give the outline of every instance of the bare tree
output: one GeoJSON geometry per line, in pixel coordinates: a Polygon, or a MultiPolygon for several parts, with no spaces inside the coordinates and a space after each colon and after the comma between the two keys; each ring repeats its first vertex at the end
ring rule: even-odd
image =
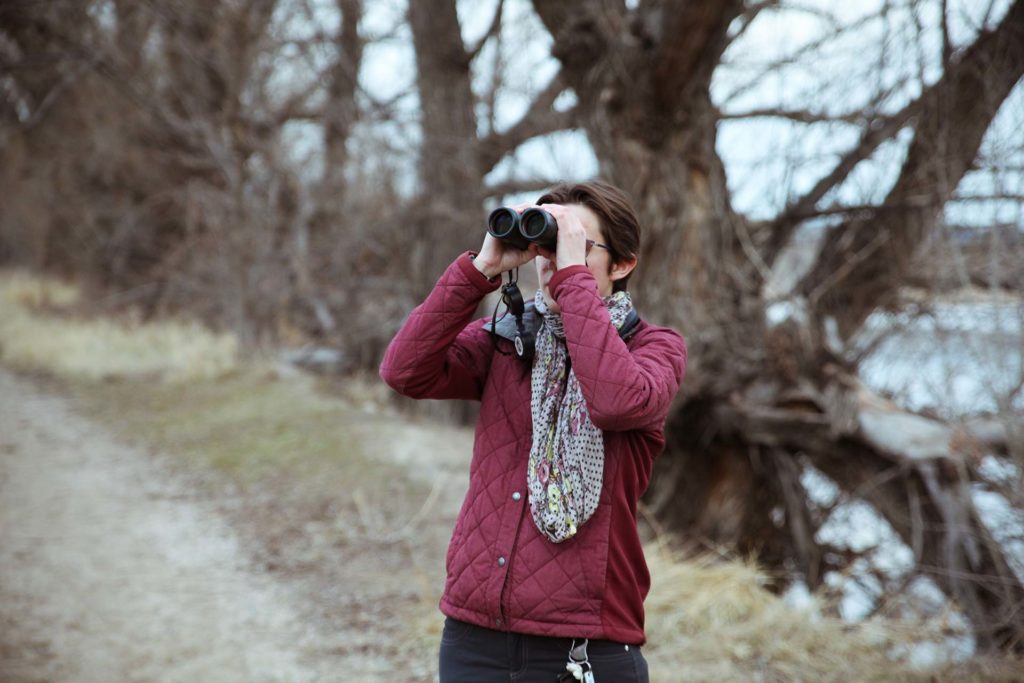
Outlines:
{"type": "Polygon", "coordinates": [[[293,317],[302,324],[306,310],[329,333],[334,320],[311,273],[308,253],[326,254],[324,227],[337,224],[344,192],[347,139],[357,118],[356,86],[363,48],[357,29],[362,10],[360,1],[339,0],[340,23],[300,42],[287,34],[288,19],[303,12],[306,24],[319,25],[302,0],[162,4],[98,1],[87,3],[15,3],[0,10],[0,32],[9,69],[4,150],[7,186],[20,188],[1,220],[0,241],[15,260],[86,274],[122,291],[112,302],[138,304],[151,314],[186,307],[218,326],[228,325],[249,342],[272,341],[293,317]],[[283,131],[293,121],[323,126],[326,153],[319,188],[306,187],[284,144],[283,131]],[[279,64],[286,53],[308,57],[325,47],[334,54],[282,89],[279,64]]]}
{"type": "Polygon", "coordinates": [[[900,110],[885,115],[880,109],[829,115],[808,111],[777,109],[748,113],[811,122],[830,118],[861,129],[860,139],[807,193],[794,197],[774,220],[754,221],[735,211],[716,143],[721,113],[711,99],[711,79],[727,48],[759,15],[780,3],[700,0],[627,3],[610,0],[533,0],[534,9],[554,39],[552,51],[562,70],[519,123],[481,139],[473,133],[467,61],[452,1],[413,2],[409,13],[417,43],[425,131],[423,182],[456,207],[472,211],[480,199],[467,189],[521,140],[574,123],[584,129],[600,161],[601,175],[626,189],[637,202],[646,234],[635,286],[645,315],[686,333],[692,357],[683,392],[669,420],[670,442],[647,500],[653,512],[677,530],[758,555],[769,566],[783,568],[793,561],[815,587],[829,569],[847,566],[852,556],[815,538],[826,515],[813,506],[799,476],[807,464],[828,475],[853,498],[870,503],[915,553],[917,574],[932,578],[965,610],[981,648],[1024,648],[1024,588],[971,502],[969,484],[979,479],[964,443],[1005,452],[1011,437],[1003,429],[985,432],[907,410],[869,390],[857,376],[858,356],[849,353],[851,342],[873,311],[897,305],[901,286],[909,280],[914,255],[941,226],[940,213],[973,163],[998,108],[1024,73],[1024,2],[1015,1],[997,27],[982,30],[972,45],[955,52],[945,40],[942,75],[900,110]],[[767,325],[765,286],[781,254],[805,219],[826,213],[839,217],[796,290],[803,314],[777,327],[767,325]],[[914,134],[897,182],[881,204],[838,209],[822,202],[863,160],[905,128],[914,134]],[[562,120],[551,104],[568,88],[578,102],[562,120]],[[461,167],[442,175],[446,160],[461,167]],[[783,511],[784,523],[774,521],[772,511],[783,511]]]}
{"type": "Polygon", "coordinates": [[[919,568],[958,600],[973,624],[981,648],[1024,645],[1024,590],[980,519],[966,491],[970,466],[950,444],[951,427],[871,396],[829,337],[832,328],[846,341],[861,327],[870,312],[891,303],[906,275],[908,261],[935,226],[938,214],[974,160],[982,137],[1001,103],[1024,72],[1024,2],[1015,2],[997,28],[983,31],[973,45],[949,59],[942,77],[898,114],[866,125],[861,143],[806,195],[796,198],[776,220],[757,224],[734,212],[715,143],[718,115],[710,99],[710,78],[730,40],[729,27],[772,3],[670,2],[642,3],[632,12],[619,3],[534,1],[534,6],[553,36],[565,79],[580,97],[580,117],[602,163],[602,172],[636,197],[647,231],[638,288],[648,314],[687,331],[693,361],[682,400],[671,421],[672,442],[649,498],[655,510],[681,528],[699,528],[713,537],[755,551],[773,566],[795,557],[813,583],[828,563],[797,475],[796,458],[801,455],[848,490],[871,503],[916,553],[919,568]],[[797,223],[875,147],[905,125],[913,127],[914,137],[896,185],[882,204],[852,217],[830,231],[816,261],[798,287],[809,303],[804,325],[765,327],[764,280],[797,223]],[[777,506],[787,512],[784,529],[770,523],[768,512],[777,506]],[[935,449],[915,448],[925,432],[935,449]]]}
{"type": "Polygon", "coordinates": [[[357,99],[359,76],[365,42],[359,31],[359,23],[363,15],[363,0],[336,0],[340,21],[332,42],[334,61],[327,74],[328,85],[323,115],[323,170],[308,211],[295,222],[294,268],[299,299],[314,312],[318,328],[331,334],[337,330],[336,318],[322,293],[331,243],[337,233],[337,227],[343,225],[347,191],[345,175],[348,164],[348,147],[351,134],[360,116],[357,99]],[[311,263],[313,253],[318,255],[317,263],[311,263]]]}
{"type": "Polygon", "coordinates": [[[419,229],[431,237],[419,259],[417,286],[421,289],[434,281],[437,264],[448,258],[454,249],[465,248],[465,234],[480,234],[480,209],[487,191],[481,180],[507,154],[527,139],[565,128],[572,122],[572,111],[556,112],[552,107],[555,97],[566,88],[561,82],[552,82],[540,93],[527,112],[509,128],[478,136],[475,109],[479,100],[492,102],[490,112],[493,117],[493,95],[499,83],[492,81],[487,92],[475,94],[471,86],[471,61],[479,56],[485,42],[500,36],[505,2],[497,2],[489,27],[476,45],[466,47],[463,43],[454,0],[409,3],[409,21],[413,31],[418,71],[418,88],[422,110],[423,142],[420,155],[421,193],[415,204],[423,219],[419,229]]]}

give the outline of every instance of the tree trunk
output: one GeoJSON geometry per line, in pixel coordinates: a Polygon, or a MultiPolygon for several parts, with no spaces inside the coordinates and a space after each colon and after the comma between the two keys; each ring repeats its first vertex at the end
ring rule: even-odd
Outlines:
{"type": "Polygon", "coordinates": [[[345,175],[347,170],[349,137],[359,118],[357,99],[358,77],[362,62],[364,41],[357,28],[363,15],[363,0],[336,0],[341,19],[334,39],[335,61],[328,74],[329,82],[323,120],[323,169],[318,186],[313,188],[311,210],[303,213],[294,224],[293,244],[291,248],[297,303],[310,312],[315,323],[308,326],[327,334],[337,332],[337,322],[321,291],[323,284],[318,276],[327,269],[332,248],[347,226],[344,214],[348,189],[345,175]]]}
{"type": "MultiPolygon", "coordinates": [[[[838,567],[850,561],[814,538],[825,516],[811,505],[800,480],[803,458],[831,476],[845,490],[870,502],[916,550],[921,572],[932,576],[973,622],[980,648],[1020,648],[1024,642],[1024,590],[972,509],[963,478],[949,463],[963,461],[948,450],[915,460],[874,434],[867,391],[856,380],[856,368],[838,357],[823,333],[824,315],[843,311],[814,306],[808,319],[767,329],[762,289],[781,241],[779,226],[750,224],[732,210],[723,164],[715,152],[716,114],[709,96],[710,77],[726,45],[728,25],[742,12],[741,3],[701,1],[649,4],[630,11],[618,3],[534,1],[535,8],[555,39],[554,54],[563,62],[563,77],[579,96],[578,114],[601,163],[601,174],[634,197],[644,230],[640,264],[631,286],[641,314],[655,322],[672,325],[685,334],[690,352],[687,378],[667,426],[668,446],[660,460],[646,501],[657,516],[692,542],[729,546],[775,569],[800,569],[814,587],[840,556],[838,567]],[[889,476],[887,486],[871,488],[870,481],[889,476]],[[915,501],[913,516],[907,517],[907,499],[915,501]]],[[[950,158],[943,184],[916,171],[920,154],[936,148],[939,129],[927,123],[918,132],[920,153],[913,148],[894,196],[927,186],[933,207],[945,202],[972,158],[995,110],[963,106],[962,123],[942,128],[950,158]]],[[[934,119],[943,117],[939,104],[978,97],[978,81],[962,75],[986,60],[998,60],[1002,79],[991,100],[1001,102],[1024,62],[1005,37],[1019,34],[1017,1],[995,37],[983,36],[939,89],[950,97],[917,105],[934,119]]],[[[872,283],[872,293],[850,315],[852,329],[899,284],[890,279],[872,283]]],[[[830,257],[850,258],[838,236],[812,275],[819,282],[840,269],[830,257]]],[[[934,209],[914,226],[914,243],[933,227],[934,209]]]]}
{"type": "Polygon", "coordinates": [[[486,226],[482,215],[483,198],[481,182],[483,172],[479,161],[474,98],[470,83],[470,58],[462,40],[454,0],[432,0],[409,3],[408,17],[412,28],[418,73],[418,90],[421,104],[423,137],[419,159],[421,190],[407,214],[404,248],[412,260],[412,277],[418,299],[424,296],[437,277],[437,264],[450,262],[467,244],[482,243],[486,226]]]}
{"type": "Polygon", "coordinates": [[[1024,646],[1024,620],[1019,613],[1024,601],[1024,589],[1003,555],[1003,551],[980,519],[971,501],[968,476],[959,452],[947,457],[918,459],[895,456],[878,450],[864,443],[852,440],[840,442],[830,453],[819,452],[812,458],[815,465],[831,478],[857,490],[886,520],[914,553],[917,574],[930,578],[952,598],[971,623],[979,650],[1022,650],[1024,646]]]}

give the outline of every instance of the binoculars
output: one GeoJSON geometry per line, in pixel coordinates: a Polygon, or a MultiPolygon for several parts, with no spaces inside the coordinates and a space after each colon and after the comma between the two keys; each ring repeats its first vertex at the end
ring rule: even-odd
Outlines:
{"type": "Polygon", "coordinates": [[[557,222],[549,212],[539,208],[529,208],[520,215],[514,208],[500,207],[492,211],[488,219],[488,233],[517,249],[526,250],[532,242],[551,251],[556,250],[557,238],[557,222]]]}

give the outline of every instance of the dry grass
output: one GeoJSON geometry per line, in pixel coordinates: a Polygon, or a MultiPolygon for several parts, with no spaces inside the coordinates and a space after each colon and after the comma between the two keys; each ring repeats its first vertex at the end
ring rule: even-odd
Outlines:
{"type": "Polygon", "coordinates": [[[825,615],[824,603],[815,596],[805,608],[795,608],[763,588],[767,577],[753,561],[723,560],[708,555],[681,561],[662,548],[653,546],[647,551],[653,584],[646,605],[652,681],[688,681],[838,682],[881,681],[916,683],[948,681],[1022,681],[1024,660],[977,658],[964,663],[917,668],[906,657],[917,644],[938,643],[940,652],[951,633],[947,622],[940,616],[929,621],[907,622],[878,617],[855,624],[825,615]]]}
{"type": "Polygon", "coordinates": [[[70,316],[80,295],[74,286],[19,271],[0,272],[0,359],[9,366],[25,370],[43,370],[67,378],[101,379],[134,377],[178,383],[220,376],[235,369],[238,361],[238,342],[233,336],[214,334],[193,321],[169,321],[157,323],[140,323],[134,320],[78,320],[70,316]]]}
{"type": "Polygon", "coordinates": [[[363,454],[361,432],[367,418],[317,394],[309,381],[281,381],[270,367],[248,366],[222,376],[189,382],[140,382],[133,379],[98,382],[76,378],[66,384],[86,412],[115,428],[123,436],[143,442],[152,447],[193,460],[196,464],[212,467],[242,481],[291,472],[299,479],[315,467],[337,467],[336,478],[372,469],[363,454]]]}

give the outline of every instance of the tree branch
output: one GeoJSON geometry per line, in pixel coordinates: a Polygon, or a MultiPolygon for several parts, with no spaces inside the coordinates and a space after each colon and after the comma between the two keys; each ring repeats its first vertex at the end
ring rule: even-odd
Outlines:
{"type": "Polygon", "coordinates": [[[586,3],[581,0],[533,0],[533,8],[553,38],[557,41],[560,35],[569,25],[573,16],[585,11],[586,3]]]}
{"type": "Polygon", "coordinates": [[[682,100],[687,97],[693,87],[705,87],[710,81],[712,71],[719,64],[722,52],[728,44],[727,33],[730,23],[742,10],[742,0],[696,0],[689,2],[678,2],[666,3],[662,11],[670,16],[663,17],[663,28],[658,54],[654,61],[653,74],[656,101],[663,112],[673,112],[682,100]],[[686,40],[680,40],[679,36],[686,36],[686,40]]]}
{"type": "Polygon", "coordinates": [[[904,411],[891,402],[871,393],[857,378],[844,373],[832,379],[835,396],[824,415],[808,409],[765,408],[744,402],[722,407],[731,421],[724,423],[771,449],[805,452],[811,463],[840,487],[849,497],[863,499],[885,518],[902,540],[913,549],[918,569],[938,582],[947,595],[959,601],[973,625],[981,650],[1018,647],[1024,634],[1024,615],[1018,608],[1024,601],[1024,587],[1008,565],[1006,552],[992,537],[974,509],[970,494],[971,467],[969,453],[976,447],[944,423],[904,411]],[[852,430],[846,420],[847,407],[854,411],[852,430]]]}
{"type": "Polygon", "coordinates": [[[553,109],[553,103],[566,87],[562,79],[558,73],[535,98],[521,119],[504,132],[493,132],[480,140],[478,145],[481,167],[485,173],[494,167],[503,157],[525,141],[537,136],[554,132],[572,127],[575,117],[575,109],[560,112],[553,109]]]}
{"type": "Polygon", "coordinates": [[[561,182],[561,179],[551,179],[532,178],[528,179],[512,179],[496,183],[485,187],[486,196],[497,198],[513,194],[540,192],[544,191],[561,182]]]}
{"type": "Polygon", "coordinates": [[[865,25],[878,18],[880,14],[878,12],[866,15],[850,24],[837,27],[835,31],[824,35],[798,48],[794,52],[779,59],[764,63],[762,68],[751,78],[730,92],[721,101],[726,105],[740,95],[752,88],[761,85],[767,76],[778,71],[784,66],[796,63],[803,58],[809,58],[810,54],[822,47],[833,43],[840,37],[859,30],[865,25]]]}
{"type": "Polygon", "coordinates": [[[467,50],[468,58],[472,61],[479,53],[488,40],[497,35],[501,28],[504,0],[499,0],[493,16],[492,21],[488,29],[478,42],[467,50]]]}
{"type": "Polygon", "coordinates": [[[768,263],[773,263],[788,241],[799,222],[809,216],[820,214],[814,209],[822,197],[846,178],[856,165],[871,155],[881,144],[890,139],[908,122],[920,106],[920,99],[908,105],[902,110],[890,116],[873,120],[866,127],[857,145],[846,152],[831,172],[822,178],[804,195],[791,201],[771,226],[765,257],[768,263]]]}
{"type": "Polygon", "coordinates": [[[626,29],[624,19],[627,13],[623,0],[602,0],[598,2],[582,0],[533,0],[533,7],[554,40],[552,54],[571,75],[570,82],[575,82],[575,77],[581,77],[610,52],[609,47],[620,40],[626,29]]]}
{"type": "Polygon", "coordinates": [[[781,118],[805,124],[840,122],[864,126],[868,124],[870,117],[862,110],[840,114],[830,114],[823,112],[816,112],[808,110],[788,109],[776,107],[769,107],[744,111],[727,113],[718,111],[718,120],[730,120],[756,118],[781,118]]]}
{"type": "MultiPolygon", "coordinates": [[[[1002,103],[1024,73],[1024,0],[1015,0],[997,29],[982,33],[947,72],[909,108],[916,120],[916,131],[898,180],[878,210],[872,214],[847,221],[827,234],[817,261],[798,285],[798,291],[807,296],[818,320],[835,319],[844,338],[856,331],[871,311],[893,299],[900,283],[905,279],[917,248],[932,230],[944,204],[949,201],[964,174],[971,168],[983,138],[1002,103]],[[849,256],[880,240],[888,246],[871,257],[848,266],[849,256]],[[894,206],[910,206],[909,210],[897,213],[888,210],[894,206]]],[[[815,194],[824,188],[824,181],[806,197],[791,206],[777,226],[774,240],[779,240],[793,214],[812,206],[815,194]]],[[[886,124],[890,129],[900,123],[899,116],[886,124]]],[[[862,146],[875,141],[862,139],[862,146]]],[[[906,110],[900,114],[911,117],[906,110]]]]}
{"type": "Polygon", "coordinates": [[[734,42],[743,35],[760,13],[764,10],[770,8],[777,8],[781,5],[781,0],[761,0],[747,7],[739,17],[742,22],[739,28],[727,37],[728,44],[734,42]]]}

